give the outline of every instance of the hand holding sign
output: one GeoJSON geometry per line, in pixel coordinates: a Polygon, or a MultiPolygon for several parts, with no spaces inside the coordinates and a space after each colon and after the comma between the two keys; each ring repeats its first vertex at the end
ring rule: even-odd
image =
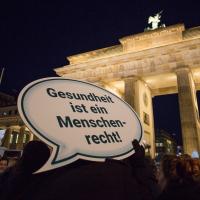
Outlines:
{"type": "Polygon", "coordinates": [[[140,140],[142,136],[142,128],[139,120],[136,114],[128,104],[118,97],[108,91],[89,83],[75,80],[60,78],[45,78],[33,82],[26,86],[21,92],[18,99],[18,106],[19,112],[23,120],[29,129],[43,141],[54,148],[51,156],[47,163],[39,171],[44,171],[56,168],[70,163],[80,158],[88,160],[98,161],[102,161],[106,158],[122,159],[131,155],[134,151],[131,142],[135,139],[140,140]]]}

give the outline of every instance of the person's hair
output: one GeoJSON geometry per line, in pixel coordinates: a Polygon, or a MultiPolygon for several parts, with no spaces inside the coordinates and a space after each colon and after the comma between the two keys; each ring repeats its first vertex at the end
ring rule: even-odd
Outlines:
{"type": "Polygon", "coordinates": [[[176,166],[178,158],[174,155],[164,155],[161,161],[161,162],[163,173],[166,179],[171,180],[175,179],[177,175],[176,172],[176,166]]]}
{"type": "Polygon", "coordinates": [[[176,169],[178,177],[181,179],[189,178],[192,174],[192,169],[191,160],[193,160],[189,157],[180,157],[180,158],[177,163],[176,169]]]}
{"type": "Polygon", "coordinates": [[[192,173],[194,176],[198,175],[199,177],[200,173],[200,160],[198,158],[194,158],[192,159],[191,160],[192,173]],[[198,170],[196,167],[194,166],[198,166],[198,170]]]}
{"type": "Polygon", "coordinates": [[[4,157],[2,157],[1,156],[0,161],[6,161],[7,162],[7,166],[9,162],[8,158],[4,157]]]}

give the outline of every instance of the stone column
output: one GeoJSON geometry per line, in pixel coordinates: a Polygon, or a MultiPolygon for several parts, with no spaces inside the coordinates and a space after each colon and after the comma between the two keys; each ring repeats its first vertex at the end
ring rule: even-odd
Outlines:
{"type": "Polygon", "coordinates": [[[136,77],[129,77],[124,79],[125,88],[124,89],[124,100],[131,105],[138,115],[142,124],[143,128],[144,131],[143,136],[141,141],[151,146],[149,154],[153,157],[155,156],[155,145],[154,126],[153,113],[152,104],[152,100],[151,91],[150,89],[145,82],[136,77]]]}
{"type": "Polygon", "coordinates": [[[31,132],[27,133],[29,134],[29,141],[32,141],[34,137],[34,136],[31,132]]]}
{"type": "Polygon", "coordinates": [[[25,133],[26,135],[27,133],[28,141],[28,142],[34,140],[34,135],[25,125],[25,131],[24,129],[25,133]]]}
{"type": "Polygon", "coordinates": [[[23,140],[25,132],[25,126],[23,126],[20,128],[18,140],[17,144],[16,149],[21,150],[23,149],[23,140]]]}
{"type": "Polygon", "coordinates": [[[177,78],[178,92],[179,102],[180,114],[182,133],[183,145],[184,153],[191,155],[193,151],[198,151],[198,153],[200,149],[199,147],[198,126],[198,113],[199,115],[197,103],[195,87],[192,75],[189,69],[185,67],[186,68],[180,68],[176,70],[177,78]]]}
{"type": "Polygon", "coordinates": [[[137,77],[127,77],[129,78],[125,78],[124,81],[125,86],[124,87],[124,100],[130,105],[131,105],[134,110],[139,114],[139,111],[137,107],[137,102],[138,98],[136,94],[136,83],[138,79],[137,77]]]}
{"type": "Polygon", "coordinates": [[[9,126],[6,130],[4,137],[2,140],[2,146],[8,148],[10,147],[10,139],[12,132],[11,126],[10,128],[9,126]]]}

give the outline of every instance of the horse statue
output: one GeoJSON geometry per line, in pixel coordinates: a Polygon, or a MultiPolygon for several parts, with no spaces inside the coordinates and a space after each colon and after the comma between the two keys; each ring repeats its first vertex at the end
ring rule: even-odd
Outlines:
{"type": "Polygon", "coordinates": [[[165,27],[165,24],[160,24],[161,20],[159,19],[161,19],[161,15],[163,11],[162,11],[158,13],[157,12],[154,16],[150,16],[148,19],[148,24],[152,26],[150,27],[148,27],[144,30],[154,30],[158,28],[165,27]]]}

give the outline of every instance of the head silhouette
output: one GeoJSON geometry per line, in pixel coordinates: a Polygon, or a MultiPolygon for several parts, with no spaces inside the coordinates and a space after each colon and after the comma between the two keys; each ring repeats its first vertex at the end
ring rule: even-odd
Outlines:
{"type": "Polygon", "coordinates": [[[32,173],[36,171],[42,167],[48,159],[50,155],[50,151],[47,145],[44,143],[40,141],[30,141],[24,148],[22,156],[19,161],[18,166],[23,173],[32,173]]]}

